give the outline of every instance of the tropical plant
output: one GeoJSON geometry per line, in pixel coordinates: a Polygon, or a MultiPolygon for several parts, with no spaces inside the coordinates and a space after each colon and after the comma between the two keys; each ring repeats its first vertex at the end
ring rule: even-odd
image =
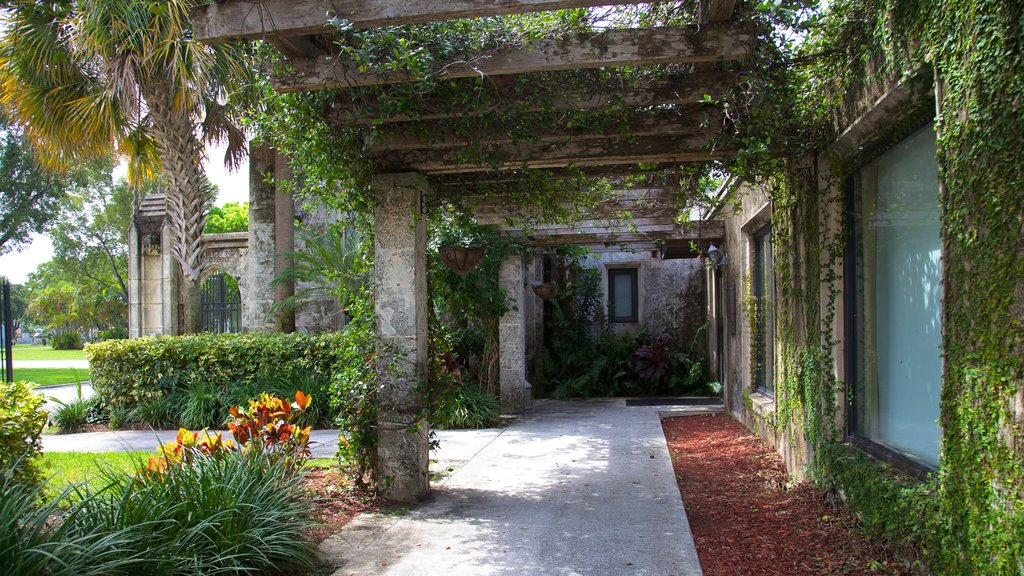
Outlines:
{"type": "Polygon", "coordinates": [[[76,397],[69,401],[65,402],[55,398],[51,399],[59,406],[52,412],[52,419],[62,433],[74,433],[80,431],[88,422],[90,409],[94,404],[93,402],[83,399],[81,382],[76,382],[76,397]]]}
{"type": "Polygon", "coordinates": [[[53,169],[66,170],[82,159],[112,153],[129,158],[129,173],[138,184],[160,168],[165,178],[168,214],[174,240],[172,253],[186,279],[184,329],[191,332],[199,331],[199,287],[203,246],[200,240],[211,192],[202,169],[205,141],[227,139],[229,163],[237,163],[244,153],[245,138],[227,105],[229,97],[237,99],[250,78],[243,47],[233,44],[211,47],[193,40],[188,15],[198,0],[85,0],[53,3],[25,2],[7,3],[0,46],[0,104],[25,126],[25,136],[36,145],[41,162],[53,169]]]}
{"type": "Polygon", "coordinates": [[[32,486],[15,481],[11,468],[2,468],[0,472],[0,562],[6,574],[18,575],[45,574],[55,576],[102,576],[122,573],[132,566],[140,564],[142,559],[149,551],[139,546],[137,527],[124,527],[113,530],[81,530],[73,521],[80,508],[73,503],[69,512],[68,492],[46,503],[42,486],[32,486]]]}
{"type": "Polygon", "coordinates": [[[98,477],[86,484],[71,487],[49,502],[43,490],[14,481],[8,470],[0,469],[0,558],[5,574],[22,575],[46,574],[55,576],[130,574],[160,576],[192,574],[309,574],[317,558],[316,546],[306,535],[315,522],[311,514],[312,501],[302,486],[302,473],[261,453],[244,454],[233,452],[214,457],[196,452],[187,465],[171,466],[158,474],[138,475],[101,467],[98,477]]]}
{"type": "Polygon", "coordinates": [[[471,384],[465,384],[457,387],[453,393],[441,399],[435,407],[431,416],[431,426],[441,429],[483,428],[495,425],[499,421],[500,407],[498,400],[495,396],[482,391],[479,387],[471,384]]]}
{"type": "Polygon", "coordinates": [[[220,426],[224,419],[224,404],[222,403],[220,387],[209,381],[196,383],[178,390],[176,394],[180,399],[178,403],[178,412],[181,424],[187,428],[193,428],[197,429],[220,426]]]}
{"type": "Polygon", "coordinates": [[[276,302],[267,313],[271,316],[283,311],[294,311],[311,302],[323,299],[324,295],[335,298],[339,313],[344,315],[343,320],[347,321],[351,317],[349,307],[351,300],[368,282],[368,248],[365,237],[340,224],[333,224],[320,233],[305,232],[300,239],[301,250],[279,254],[291,263],[271,280],[271,286],[275,287],[281,284],[293,284],[297,287],[293,294],[276,302]]]}
{"type": "Polygon", "coordinates": [[[141,401],[130,410],[128,416],[129,420],[142,423],[155,430],[163,430],[173,428],[178,422],[178,416],[175,409],[175,405],[171,398],[166,396],[159,396],[145,399],[141,401]]]}

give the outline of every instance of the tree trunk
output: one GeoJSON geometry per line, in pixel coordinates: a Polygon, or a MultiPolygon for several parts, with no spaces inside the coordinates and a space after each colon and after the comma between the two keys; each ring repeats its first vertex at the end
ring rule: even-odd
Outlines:
{"type": "Polygon", "coordinates": [[[198,280],[194,281],[187,278],[183,281],[182,290],[183,313],[181,317],[181,333],[186,334],[198,333],[202,330],[201,319],[200,284],[198,280]]]}
{"type": "Polygon", "coordinates": [[[180,110],[172,103],[170,90],[162,87],[144,84],[144,97],[150,108],[156,143],[161,155],[160,161],[166,184],[167,214],[174,234],[171,252],[181,269],[183,282],[181,298],[184,308],[181,318],[181,334],[197,333],[201,330],[199,282],[204,266],[201,238],[206,219],[206,210],[211,198],[212,188],[207,185],[202,165],[202,147],[195,133],[195,124],[187,111],[180,110]]]}

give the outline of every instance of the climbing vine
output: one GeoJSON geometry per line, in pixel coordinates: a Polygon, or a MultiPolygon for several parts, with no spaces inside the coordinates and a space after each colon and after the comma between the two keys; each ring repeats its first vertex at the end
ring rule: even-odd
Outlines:
{"type": "Polygon", "coordinates": [[[788,102],[796,113],[787,117],[810,128],[764,132],[768,123],[755,119],[744,130],[766,147],[768,138],[784,138],[783,148],[796,152],[779,161],[755,155],[738,161],[738,168],[766,187],[772,200],[778,298],[779,369],[774,427],[811,453],[811,477],[843,495],[871,531],[879,533],[932,572],[946,574],[1022,574],[1024,568],[1024,412],[1021,383],[1024,376],[1024,257],[1023,132],[1024,54],[1024,8],[1017,3],[964,0],[940,4],[880,0],[864,1],[831,1],[828,11],[809,20],[809,40],[792,53],[788,77],[803,89],[788,102]],[[943,323],[944,382],[941,403],[942,450],[939,473],[921,482],[898,474],[840,444],[845,384],[835,378],[836,341],[834,331],[840,292],[838,266],[845,252],[845,230],[818,215],[841,214],[843,182],[857,167],[934,116],[937,130],[945,301],[943,323]],[[832,127],[849,125],[864,108],[856,106],[877,88],[915,77],[936,91],[919,113],[896,117],[887,134],[848,158],[831,158],[832,174],[813,176],[824,184],[803,186],[803,152],[821,149],[836,136],[832,127]],[[763,179],[766,172],[782,178],[763,179]]]}
{"type": "MultiPolygon", "coordinates": [[[[1021,385],[1024,373],[1024,177],[1024,4],[997,0],[951,0],[943,3],[896,0],[833,0],[822,10],[812,1],[740,2],[740,11],[757,26],[760,38],[752,63],[725,66],[736,75],[740,89],[704,103],[723,112],[717,146],[734,146],[740,151],[734,161],[707,164],[675,175],[697,202],[706,202],[707,183],[727,171],[767,190],[772,202],[777,294],[778,365],[775,428],[807,455],[813,479],[842,493],[868,526],[901,546],[916,550],[923,565],[943,574],[1021,574],[1024,570],[1024,402],[1021,385]],[[907,78],[922,78],[935,92],[945,295],[943,325],[942,453],[939,474],[921,483],[893,474],[842,446],[846,384],[836,378],[837,337],[835,333],[846,231],[827,217],[842,214],[844,179],[873,154],[908,134],[931,110],[896,120],[890,134],[849,158],[830,158],[831,174],[817,174],[818,154],[836,139],[836,127],[850,125],[873,88],[907,78]]],[[[455,61],[471,65],[478,56],[543,38],[625,24],[651,26],[694,22],[693,3],[670,2],[601,11],[582,10],[359,31],[340,21],[339,62],[355,70],[414,75],[417,81],[387,86],[270,97],[256,128],[290,156],[303,187],[367,225],[374,200],[368,184],[374,161],[368,151],[383,132],[383,117],[402,117],[423,128],[431,117],[459,116],[445,125],[450,134],[467,142],[457,161],[493,167],[498,163],[480,136],[500,130],[515,141],[534,142],[543,128],[554,124],[627,134],[626,107],[612,104],[597,112],[557,108],[554,100],[569,92],[583,98],[610,84],[633,87],[688,68],[666,65],[450,80],[437,74],[438,65],[455,61]]],[[[432,186],[433,205],[459,204],[474,191],[503,195],[509,204],[537,208],[547,219],[571,221],[615,184],[581,172],[559,176],[523,169],[514,182],[432,186]]]]}

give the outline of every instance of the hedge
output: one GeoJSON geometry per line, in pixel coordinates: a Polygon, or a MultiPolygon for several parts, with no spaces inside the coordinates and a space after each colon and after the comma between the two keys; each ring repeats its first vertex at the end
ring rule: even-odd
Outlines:
{"type": "Polygon", "coordinates": [[[85,352],[91,366],[92,384],[98,397],[109,407],[132,407],[143,401],[164,398],[180,388],[216,384],[223,389],[229,386],[250,386],[277,375],[293,375],[328,381],[343,355],[344,338],[341,333],[309,335],[292,334],[244,333],[240,334],[204,334],[106,341],[86,345],[85,352]]]}
{"type": "Polygon", "coordinates": [[[42,396],[33,392],[29,384],[22,382],[8,383],[0,382],[0,475],[12,473],[17,481],[31,483],[38,481],[38,469],[34,461],[36,456],[41,452],[40,435],[47,418],[47,412],[43,409],[44,401],[42,396]]]}

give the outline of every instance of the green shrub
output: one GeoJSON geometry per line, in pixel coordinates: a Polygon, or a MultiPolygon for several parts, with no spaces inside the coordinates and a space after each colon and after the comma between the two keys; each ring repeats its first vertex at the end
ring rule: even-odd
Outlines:
{"type": "Polygon", "coordinates": [[[36,457],[41,451],[40,435],[47,419],[47,412],[43,409],[44,401],[42,396],[34,393],[26,382],[6,383],[0,382],[0,474],[9,474],[19,481],[30,483],[38,481],[39,476],[35,461],[36,457]]]}
{"type": "Polygon", "coordinates": [[[434,409],[431,420],[433,426],[440,429],[461,428],[483,428],[493,426],[499,421],[500,405],[497,398],[481,390],[477,386],[468,384],[457,387],[456,393],[446,396],[434,409]]]}
{"type": "Polygon", "coordinates": [[[71,331],[60,333],[53,337],[51,343],[53,350],[81,350],[83,347],[81,336],[78,332],[71,331]]]}
{"type": "Polygon", "coordinates": [[[87,415],[89,407],[89,402],[81,399],[75,399],[66,403],[58,401],[58,405],[52,414],[53,423],[60,428],[61,433],[72,433],[79,432],[87,424],[87,415]]]}
{"type": "MultiPolygon", "coordinates": [[[[98,396],[104,398],[110,410],[121,405],[133,409],[144,400],[165,397],[177,391],[198,386],[216,385],[230,404],[232,395],[241,401],[258,395],[257,383],[270,377],[301,374],[305,378],[328,382],[344,353],[345,340],[342,333],[316,335],[244,333],[240,334],[209,334],[108,341],[86,345],[86,355],[90,361],[93,385],[98,396]],[[233,393],[236,387],[245,393],[233,393]]],[[[293,389],[279,392],[295,394],[293,389]]]]}
{"type": "Polygon", "coordinates": [[[74,522],[75,516],[83,509],[71,503],[66,492],[50,502],[45,502],[42,487],[29,486],[14,480],[9,469],[0,469],[0,562],[5,574],[17,575],[82,576],[101,576],[130,573],[133,565],[138,569],[133,573],[143,573],[139,568],[148,550],[139,546],[132,528],[113,530],[81,530],[74,522]],[[70,518],[71,521],[55,522],[54,518],[70,518]]]}
{"type": "Polygon", "coordinates": [[[127,413],[130,421],[142,423],[156,430],[172,429],[179,426],[179,416],[176,410],[176,406],[170,397],[157,397],[146,399],[140,402],[127,413]]]}
{"type": "Polygon", "coordinates": [[[203,382],[181,390],[176,394],[179,419],[182,426],[195,429],[210,428],[222,427],[227,409],[222,402],[219,387],[211,382],[203,382]]]}
{"type": "Polygon", "coordinates": [[[75,487],[47,503],[41,490],[13,481],[0,470],[0,558],[5,574],[26,575],[45,574],[55,576],[124,574],[163,576],[195,574],[309,574],[316,559],[316,547],[305,535],[315,522],[311,514],[312,500],[301,485],[302,476],[280,459],[274,460],[258,452],[246,455],[236,452],[220,458],[197,456],[186,466],[169,467],[165,473],[148,477],[143,483],[133,474],[102,469],[92,484],[75,487]]]}

